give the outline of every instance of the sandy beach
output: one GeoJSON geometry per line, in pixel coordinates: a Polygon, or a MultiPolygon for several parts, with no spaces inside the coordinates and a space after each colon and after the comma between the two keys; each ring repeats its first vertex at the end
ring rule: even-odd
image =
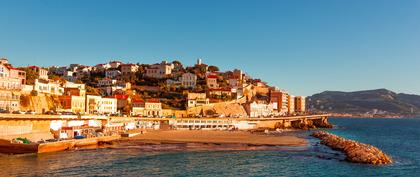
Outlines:
{"type": "Polygon", "coordinates": [[[251,133],[250,132],[238,131],[228,132],[230,131],[204,131],[196,130],[198,131],[184,130],[169,130],[167,131],[149,131],[144,134],[138,135],[128,139],[139,141],[159,142],[163,143],[167,142],[186,143],[204,143],[227,144],[241,144],[252,145],[285,146],[303,146],[307,145],[307,141],[308,140],[292,136],[279,136],[267,135],[251,133]]]}

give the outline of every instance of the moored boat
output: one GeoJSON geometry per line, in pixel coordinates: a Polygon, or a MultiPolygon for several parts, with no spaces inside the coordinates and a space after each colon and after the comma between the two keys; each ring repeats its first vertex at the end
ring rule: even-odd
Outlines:
{"type": "Polygon", "coordinates": [[[36,143],[22,144],[24,143],[14,143],[9,140],[0,140],[0,153],[7,154],[14,154],[37,153],[44,153],[64,151],[82,147],[94,145],[98,145],[100,143],[105,143],[110,142],[116,140],[120,138],[120,136],[102,136],[104,137],[99,137],[80,139],[75,139],[58,141],[54,142],[36,143]]]}

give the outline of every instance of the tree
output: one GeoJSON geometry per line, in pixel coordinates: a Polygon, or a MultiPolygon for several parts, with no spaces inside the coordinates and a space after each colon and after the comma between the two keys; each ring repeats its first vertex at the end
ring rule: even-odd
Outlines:
{"type": "Polygon", "coordinates": [[[93,95],[101,95],[101,91],[100,93],[99,89],[89,86],[86,86],[86,94],[93,95]]]}
{"type": "Polygon", "coordinates": [[[28,67],[24,68],[17,68],[26,72],[26,84],[30,85],[34,85],[35,81],[35,78],[36,80],[38,76],[36,71],[30,68],[26,68],[28,67]]]}
{"type": "Polygon", "coordinates": [[[214,72],[219,71],[219,68],[216,66],[212,66],[214,65],[210,66],[209,65],[208,69],[210,72],[214,72]]]}

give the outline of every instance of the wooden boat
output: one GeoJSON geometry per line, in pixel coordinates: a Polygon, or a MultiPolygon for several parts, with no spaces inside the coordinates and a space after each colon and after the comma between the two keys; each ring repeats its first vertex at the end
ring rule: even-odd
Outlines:
{"type": "Polygon", "coordinates": [[[65,141],[61,141],[53,142],[43,143],[39,144],[37,153],[41,153],[56,152],[68,150],[73,149],[74,145],[74,142],[71,140],[63,140],[65,141]]]}
{"type": "Polygon", "coordinates": [[[120,138],[120,136],[103,136],[105,137],[100,137],[81,139],[76,139],[66,140],[54,142],[39,143],[23,144],[11,143],[11,140],[0,140],[0,153],[7,154],[15,154],[36,153],[41,153],[56,152],[74,149],[75,147],[79,147],[78,148],[87,146],[96,145],[100,143],[105,143],[110,142],[116,140],[120,138]]]}
{"type": "Polygon", "coordinates": [[[38,145],[40,145],[36,143],[28,144],[21,144],[11,143],[11,141],[9,140],[1,140],[0,138],[0,153],[7,154],[18,154],[33,153],[37,153],[38,151],[38,145]]]}

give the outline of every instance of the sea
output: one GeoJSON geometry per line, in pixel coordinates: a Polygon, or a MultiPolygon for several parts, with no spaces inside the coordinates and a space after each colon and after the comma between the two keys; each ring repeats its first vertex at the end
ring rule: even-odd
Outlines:
{"type": "Polygon", "coordinates": [[[140,148],[133,146],[114,149],[87,149],[45,154],[37,155],[33,154],[27,155],[0,155],[0,176],[277,176],[382,176],[420,176],[420,119],[398,119],[368,118],[364,119],[358,118],[330,118],[330,122],[336,126],[328,131],[344,137],[373,145],[381,149],[392,157],[396,163],[390,165],[378,166],[346,162],[344,154],[333,150],[320,144],[318,140],[309,136],[310,131],[302,131],[292,132],[292,134],[309,139],[308,147],[294,147],[268,148],[264,150],[245,151],[235,150],[197,150],[185,148],[167,147],[140,148]]]}

